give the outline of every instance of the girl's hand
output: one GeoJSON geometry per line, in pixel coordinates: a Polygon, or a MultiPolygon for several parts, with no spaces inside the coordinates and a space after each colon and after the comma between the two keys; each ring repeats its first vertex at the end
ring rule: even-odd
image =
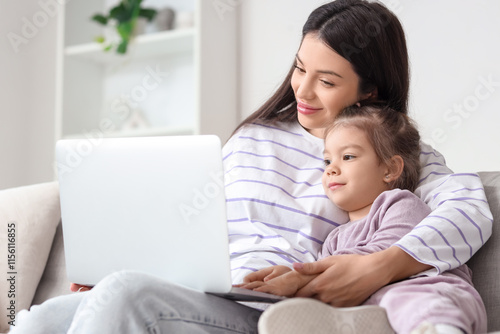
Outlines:
{"type": "Polygon", "coordinates": [[[313,279],[317,276],[315,275],[303,275],[295,271],[290,271],[282,275],[262,283],[262,285],[253,289],[260,292],[263,292],[281,296],[292,297],[296,294],[299,289],[303,287],[313,279]]]}
{"type": "Polygon", "coordinates": [[[86,286],[73,283],[71,283],[70,288],[71,291],[74,292],[82,292],[91,290],[93,288],[90,286],[86,286]]]}
{"type": "Polygon", "coordinates": [[[268,279],[266,282],[262,281],[254,281],[240,285],[240,287],[251,290],[273,294],[275,295],[291,297],[297,292],[299,288],[305,284],[300,284],[302,275],[296,272],[289,269],[285,274],[279,276],[272,279],[268,279]]]}
{"type": "Polygon", "coordinates": [[[240,287],[261,292],[282,296],[292,297],[299,289],[303,287],[317,276],[315,275],[303,275],[285,266],[276,266],[272,267],[266,268],[249,275],[245,279],[249,283],[243,283],[240,287]]]}
{"type": "Polygon", "coordinates": [[[299,278],[296,276],[301,275],[296,272],[291,271],[285,274],[275,278],[263,283],[260,287],[254,288],[253,290],[272,294],[280,296],[292,297],[297,291],[299,287],[299,278]]]}
{"type": "Polygon", "coordinates": [[[244,279],[244,283],[242,287],[249,283],[258,281],[265,282],[282,275],[292,270],[291,268],[281,265],[277,265],[279,266],[274,266],[265,268],[251,274],[247,275],[244,279]]]}

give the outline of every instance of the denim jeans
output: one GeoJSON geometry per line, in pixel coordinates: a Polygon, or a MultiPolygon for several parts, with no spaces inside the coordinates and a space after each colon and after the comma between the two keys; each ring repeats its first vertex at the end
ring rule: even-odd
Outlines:
{"type": "Polygon", "coordinates": [[[28,333],[153,333],[257,333],[257,324],[261,311],[225,299],[188,289],[145,274],[123,271],[111,275],[105,278],[90,291],[71,294],[51,299],[40,305],[33,306],[30,311],[22,311],[18,313],[16,325],[11,328],[11,334],[28,333]]]}

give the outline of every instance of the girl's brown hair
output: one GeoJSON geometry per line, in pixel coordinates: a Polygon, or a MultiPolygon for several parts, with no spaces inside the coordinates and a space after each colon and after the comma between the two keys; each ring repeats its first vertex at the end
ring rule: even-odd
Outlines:
{"type": "Polygon", "coordinates": [[[390,166],[392,156],[399,155],[403,160],[404,164],[403,171],[399,178],[390,183],[391,188],[407,189],[413,192],[418,184],[421,166],[419,158],[420,154],[420,136],[418,131],[412,120],[405,114],[396,111],[386,105],[374,104],[359,107],[353,106],[346,108],[336,117],[334,122],[325,130],[325,138],[330,133],[339,127],[355,127],[365,132],[369,141],[381,163],[390,166]]]}
{"type": "MultiPolygon", "coordinates": [[[[407,113],[407,109],[409,89],[409,70],[408,57],[405,37],[403,29],[397,17],[383,5],[377,2],[370,2],[363,0],[335,0],[319,7],[311,13],[303,28],[302,39],[308,34],[312,33],[317,35],[330,48],[349,61],[360,80],[359,94],[377,91],[377,99],[385,101],[391,108],[399,112],[407,113]]],[[[295,68],[294,63],[283,82],[274,94],[260,108],[241,123],[235,131],[244,125],[257,120],[291,122],[297,120],[297,105],[291,85],[291,79],[295,68]]]]}

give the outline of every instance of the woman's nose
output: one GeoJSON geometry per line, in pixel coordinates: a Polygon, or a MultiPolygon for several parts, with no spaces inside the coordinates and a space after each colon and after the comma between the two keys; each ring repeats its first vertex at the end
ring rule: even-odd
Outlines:
{"type": "Polygon", "coordinates": [[[303,77],[299,84],[299,86],[296,94],[298,98],[302,100],[307,101],[313,100],[315,96],[313,83],[309,78],[305,77],[303,77]]]}

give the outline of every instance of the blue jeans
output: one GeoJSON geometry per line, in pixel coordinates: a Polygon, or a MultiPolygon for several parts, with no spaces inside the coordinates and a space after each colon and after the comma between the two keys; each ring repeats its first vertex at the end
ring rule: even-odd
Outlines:
{"type": "Polygon", "coordinates": [[[77,293],[54,298],[40,305],[33,306],[30,311],[22,311],[17,314],[16,324],[11,329],[11,334],[28,333],[154,333],[257,333],[257,324],[261,311],[221,298],[188,289],[145,274],[124,271],[113,274],[105,278],[90,291],[77,293]]]}

